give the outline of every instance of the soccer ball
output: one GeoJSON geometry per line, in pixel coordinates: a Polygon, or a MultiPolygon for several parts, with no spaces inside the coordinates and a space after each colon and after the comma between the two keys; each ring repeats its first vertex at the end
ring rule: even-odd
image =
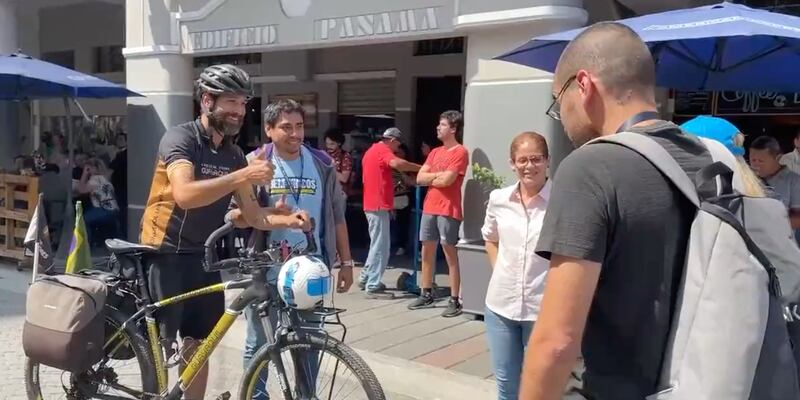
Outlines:
{"type": "Polygon", "coordinates": [[[277,284],[279,293],[284,302],[291,307],[302,310],[311,309],[324,302],[326,296],[331,293],[331,275],[327,266],[316,256],[299,256],[291,259],[283,264],[279,272],[277,284]]]}

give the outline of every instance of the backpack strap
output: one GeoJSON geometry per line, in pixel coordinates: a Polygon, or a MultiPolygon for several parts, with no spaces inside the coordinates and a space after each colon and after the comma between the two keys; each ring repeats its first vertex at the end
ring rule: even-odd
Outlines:
{"type": "MultiPolygon", "coordinates": [[[[699,138],[705,146],[711,155],[714,162],[724,164],[730,171],[726,171],[719,167],[708,166],[697,173],[696,180],[702,179],[707,180],[712,177],[719,177],[719,179],[717,187],[723,190],[717,194],[720,195],[728,194],[732,192],[730,188],[737,192],[742,193],[746,192],[741,175],[735,172],[738,168],[738,161],[734,155],[722,144],[715,140],[704,138],[699,138]],[[705,171],[708,167],[709,171],[705,171]]],[[[698,181],[698,187],[702,183],[698,181]]]]}
{"type": "Polygon", "coordinates": [[[695,206],[699,207],[700,203],[698,194],[695,185],[686,173],[669,153],[659,144],[654,140],[646,135],[628,132],[622,132],[616,134],[602,137],[595,139],[588,143],[615,143],[626,147],[638,153],[647,159],[677,187],[695,206]]]}

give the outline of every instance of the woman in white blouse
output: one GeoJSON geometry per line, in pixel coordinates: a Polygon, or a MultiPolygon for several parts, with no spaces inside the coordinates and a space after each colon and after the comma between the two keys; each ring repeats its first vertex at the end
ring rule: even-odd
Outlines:
{"type": "Polygon", "coordinates": [[[533,132],[523,132],[513,139],[510,149],[510,163],[519,180],[513,185],[493,191],[490,195],[482,232],[488,257],[493,270],[486,297],[485,321],[493,368],[498,388],[498,399],[517,399],[524,352],[539,311],[549,262],[534,253],[543,223],[550,192],[550,184],[546,176],[549,163],[548,146],[543,136],[533,132]]]}

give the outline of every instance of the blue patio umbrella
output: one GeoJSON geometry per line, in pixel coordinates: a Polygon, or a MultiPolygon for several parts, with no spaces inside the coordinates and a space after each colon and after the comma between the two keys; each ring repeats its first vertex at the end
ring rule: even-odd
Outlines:
{"type": "Polygon", "coordinates": [[[54,64],[21,54],[0,55],[0,100],[18,100],[52,98],[105,98],[142,96],[120,85],[54,64]]]}
{"type": "MultiPolygon", "coordinates": [[[[0,100],[31,100],[53,98],[63,98],[68,120],[70,116],[69,99],[73,100],[84,116],[88,118],[76,98],[114,98],[138,96],[142,95],[129,90],[123,86],[92,76],[18,53],[10,55],[0,55],[0,100]]],[[[67,198],[64,221],[56,260],[65,260],[73,222],[72,196],[71,190],[67,190],[67,198]]],[[[68,123],[68,148],[70,164],[72,163],[74,150],[72,124],[68,123]]]]}
{"type": "MultiPolygon", "coordinates": [[[[617,21],[628,26],[638,33],[650,48],[656,63],[658,85],[683,90],[800,91],[800,18],[725,2],[719,4],[646,15],[617,21]]],[[[516,49],[498,57],[500,59],[553,72],[566,44],[586,28],[580,28],[535,38],[516,49]]]]}

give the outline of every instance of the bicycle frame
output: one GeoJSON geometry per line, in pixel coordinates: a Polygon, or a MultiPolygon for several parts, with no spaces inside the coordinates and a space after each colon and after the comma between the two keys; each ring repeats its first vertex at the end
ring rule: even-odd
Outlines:
{"type": "MultiPolygon", "coordinates": [[[[252,277],[216,284],[171,297],[145,306],[124,322],[105,344],[103,348],[108,348],[121,335],[128,324],[140,320],[144,315],[146,326],[147,339],[150,345],[150,351],[155,365],[159,394],[163,396],[167,391],[167,370],[161,347],[160,334],[154,314],[158,310],[167,306],[198,297],[214,293],[223,292],[229,289],[245,289],[231,304],[227,306],[224,313],[217,322],[211,332],[196,350],[176,383],[164,399],[169,400],[179,400],[219,344],[238,316],[253,302],[266,299],[267,293],[264,271],[260,271],[252,277]],[[253,281],[258,284],[252,286],[253,281]]],[[[125,342],[121,341],[111,351],[115,351],[125,342]]]]}

